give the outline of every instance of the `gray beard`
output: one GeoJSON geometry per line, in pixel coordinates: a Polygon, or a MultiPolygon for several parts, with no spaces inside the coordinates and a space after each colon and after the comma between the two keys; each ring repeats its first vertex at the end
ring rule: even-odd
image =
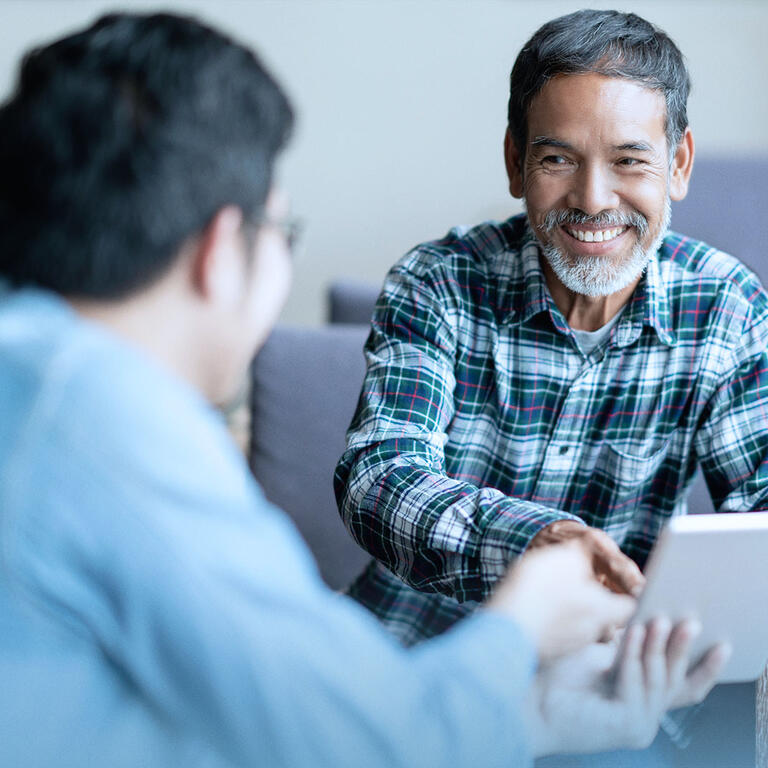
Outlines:
{"type": "Polygon", "coordinates": [[[643,249],[639,242],[634,244],[630,258],[621,263],[617,264],[607,257],[595,256],[584,256],[574,259],[552,244],[541,245],[542,252],[553,271],[564,286],[575,293],[591,297],[604,297],[621,291],[643,274],[653,254],[659,249],[668,230],[671,219],[671,201],[668,194],[665,200],[664,217],[658,235],[647,249],[643,249]]]}

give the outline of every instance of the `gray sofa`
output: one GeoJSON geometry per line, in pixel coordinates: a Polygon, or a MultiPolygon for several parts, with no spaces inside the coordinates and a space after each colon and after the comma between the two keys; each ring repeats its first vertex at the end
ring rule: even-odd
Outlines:
{"type": "Polygon", "coordinates": [[[702,158],[695,161],[689,192],[685,200],[672,204],[672,229],[708,243],[736,256],[753,269],[765,285],[768,280],[768,186],[766,179],[768,168],[768,158],[702,158]]]}
{"type": "Polygon", "coordinates": [[[342,589],[359,573],[370,557],[361,550],[344,528],[338,513],[332,489],[332,477],[335,465],[345,447],[345,433],[352,417],[364,375],[363,344],[368,331],[366,326],[329,325],[317,328],[277,327],[252,365],[251,389],[250,466],[269,499],[289,514],[313,552],[323,577],[332,588],[342,589]]]}

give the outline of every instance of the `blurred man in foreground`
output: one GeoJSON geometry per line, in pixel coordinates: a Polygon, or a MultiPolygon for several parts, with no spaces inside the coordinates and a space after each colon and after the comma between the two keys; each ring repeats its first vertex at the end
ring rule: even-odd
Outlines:
{"type": "Polygon", "coordinates": [[[501,582],[484,610],[442,638],[409,653],[387,636],[364,610],[324,588],[295,530],[264,498],[213,409],[236,392],[252,355],[268,334],[289,288],[291,221],[272,183],[273,164],[291,129],[291,110],[282,92],[251,52],[195,21],[176,17],[116,15],[26,56],[16,92],[0,111],[0,153],[4,170],[0,193],[0,392],[0,544],[2,551],[0,586],[0,764],[18,766],[304,766],[523,765],[533,753],[648,743],[665,708],[703,697],[724,659],[719,648],[688,674],[688,649],[696,627],[658,622],[631,630],[613,685],[607,685],[611,648],[594,646],[566,660],[584,673],[578,686],[560,670],[559,657],[592,643],[608,625],[626,620],[633,600],[610,593],[594,580],[581,547],[559,548],[529,558],[501,582]],[[538,658],[544,672],[529,694],[538,658]]]}

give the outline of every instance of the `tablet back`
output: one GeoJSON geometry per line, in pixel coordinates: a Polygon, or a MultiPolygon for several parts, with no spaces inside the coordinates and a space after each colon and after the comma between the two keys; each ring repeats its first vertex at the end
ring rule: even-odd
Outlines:
{"type": "Polygon", "coordinates": [[[755,512],[680,516],[672,519],[662,533],[649,559],[646,570],[647,583],[633,621],[643,622],[657,615],[665,615],[674,621],[689,617],[701,620],[703,630],[694,647],[694,659],[715,643],[726,640],[733,646],[733,652],[720,677],[720,682],[739,682],[753,680],[760,676],[768,658],[768,512],[755,512]]]}

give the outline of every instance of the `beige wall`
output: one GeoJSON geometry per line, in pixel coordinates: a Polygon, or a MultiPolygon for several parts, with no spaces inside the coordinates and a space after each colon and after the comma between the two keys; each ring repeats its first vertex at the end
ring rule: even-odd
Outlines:
{"type": "Polygon", "coordinates": [[[310,0],[216,0],[106,3],[98,0],[6,0],[0,3],[0,91],[9,89],[19,55],[31,45],[65,32],[109,9],[170,8],[195,12],[257,47],[298,104],[300,123],[280,170],[281,183],[291,193],[295,212],[306,219],[305,246],[299,260],[293,295],[282,317],[288,322],[313,323],[323,321],[325,286],[342,275],[379,282],[392,262],[417,241],[443,234],[452,225],[508,215],[519,208],[507,195],[501,155],[508,73],[519,47],[543,21],[586,5],[631,10],[662,26],[686,53],[694,83],[689,112],[700,154],[768,155],[768,3],[761,0],[608,2],[449,0],[310,0]]]}

